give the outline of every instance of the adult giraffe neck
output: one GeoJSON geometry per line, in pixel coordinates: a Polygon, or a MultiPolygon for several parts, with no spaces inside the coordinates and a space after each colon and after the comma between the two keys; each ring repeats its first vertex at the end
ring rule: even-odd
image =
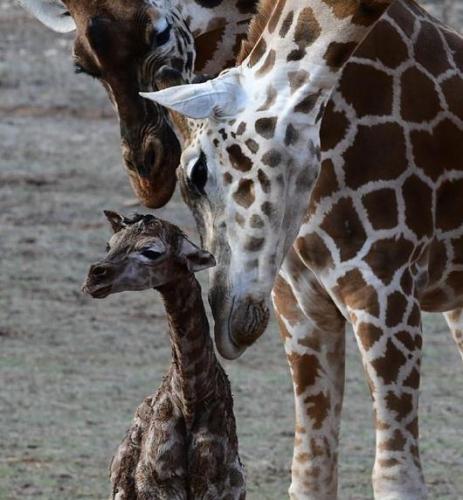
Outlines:
{"type": "MultiPolygon", "coordinates": [[[[269,0],[261,2],[259,12],[251,23],[248,43],[244,45],[239,58],[243,63],[244,70],[250,69],[252,73],[251,77],[259,79],[269,73],[275,81],[280,81],[277,75],[284,75],[299,68],[308,70],[311,87],[331,90],[336,83],[341,69],[350,56],[391,2],[391,0],[366,0],[355,2],[348,0],[312,0],[303,4],[297,0],[279,0],[275,4],[269,0]]],[[[287,83],[287,77],[280,80],[287,83]]]]}
{"type": "Polygon", "coordinates": [[[240,42],[245,37],[248,25],[256,9],[258,0],[218,0],[214,6],[209,6],[204,2],[200,2],[193,0],[172,0],[172,7],[188,24],[190,30],[195,38],[196,54],[195,70],[200,73],[213,74],[233,65],[240,47],[240,42]]]}

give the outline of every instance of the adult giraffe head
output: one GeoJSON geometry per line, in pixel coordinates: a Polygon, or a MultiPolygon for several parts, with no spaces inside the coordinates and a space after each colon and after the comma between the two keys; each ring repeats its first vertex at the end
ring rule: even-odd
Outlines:
{"type": "Polygon", "coordinates": [[[215,336],[219,351],[225,358],[236,358],[264,332],[269,314],[269,298],[279,268],[300,227],[309,202],[311,186],[318,173],[320,157],[320,128],[324,107],[339,76],[340,69],[372,24],[381,14],[388,3],[373,0],[329,2],[314,0],[307,5],[297,0],[264,1],[260,5],[260,12],[252,24],[248,45],[244,50],[242,65],[224,72],[215,79],[199,84],[181,85],[142,95],[173,110],[173,119],[178,123],[183,115],[200,122],[189,128],[190,134],[181,160],[180,177],[184,196],[196,217],[205,247],[215,255],[218,265],[211,272],[210,300],[215,319],[215,336]]]}
{"type": "Polygon", "coordinates": [[[58,32],[75,31],[74,60],[76,72],[87,74],[98,79],[104,86],[119,116],[123,158],[133,187],[139,199],[148,207],[160,207],[170,199],[176,184],[175,170],[179,163],[180,145],[163,108],[139,97],[138,90],[148,91],[157,89],[159,70],[166,66],[175,69],[186,81],[190,81],[198,49],[199,62],[195,69],[215,70],[214,63],[221,69],[232,60],[235,40],[245,29],[245,20],[250,18],[256,0],[96,0],[20,0],[21,4],[46,26],[58,32]]]}

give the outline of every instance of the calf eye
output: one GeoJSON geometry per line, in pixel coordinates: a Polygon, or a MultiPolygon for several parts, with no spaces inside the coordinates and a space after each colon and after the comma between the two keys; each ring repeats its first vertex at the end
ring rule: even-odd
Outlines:
{"type": "Polygon", "coordinates": [[[145,249],[140,252],[142,256],[143,256],[151,260],[155,260],[162,256],[162,253],[158,252],[149,249],[145,249]]]}
{"type": "Polygon", "coordinates": [[[208,172],[206,158],[202,151],[199,158],[192,168],[189,177],[190,184],[194,187],[195,190],[201,194],[205,194],[204,190],[207,180],[208,176],[208,172]]]}

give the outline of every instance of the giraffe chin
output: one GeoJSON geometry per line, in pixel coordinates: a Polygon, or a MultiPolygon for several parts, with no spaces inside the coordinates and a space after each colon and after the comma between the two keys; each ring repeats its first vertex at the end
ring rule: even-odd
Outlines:
{"type": "Polygon", "coordinates": [[[215,325],[215,337],[217,348],[222,357],[229,360],[234,360],[241,356],[247,348],[253,344],[264,332],[267,326],[269,317],[269,310],[267,306],[264,302],[257,302],[246,300],[238,302],[234,299],[229,315],[221,321],[217,321],[215,325]]]}

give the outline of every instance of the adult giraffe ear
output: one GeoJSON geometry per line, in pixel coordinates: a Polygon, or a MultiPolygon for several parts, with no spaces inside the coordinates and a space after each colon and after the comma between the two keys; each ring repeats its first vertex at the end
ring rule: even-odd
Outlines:
{"type": "Polygon", "coordinates": [[[49,28],[56,32],[65,33],[73,31],[76,29],[75,23],[69,12],[62,2],[58,0],[19,0],[19,3],[37,19],[49,28]]]}
{"type": "Polygon", "coordinates": [[[239,82],[239,76],[235,71],[230,71],[215,78],[202,83],[179,85],[171,87],[155,92],[141,92],[140,95],[189,118],[198,119],[212,118],[225,119],[232,117],[244,106],[245,94],[239,82]]]}
{"type": "Polygon", "coordinates": [[[114,233],[116,233],[123,229],[125,227],[124,218],[120,215],[117,213],[113,211],[104,210],[104,214],[111,225],[112,228],[114,233]]]}
{"type": "Polygon", "coordinates": [[[214,256],[208,252],[200,248],[193,243],[187,238],[184,235],[181,242],[180,251],[180,255],[186,262],[188,268],[190,272],[196,272],[216,266],[216,262],[214,256]]]}

